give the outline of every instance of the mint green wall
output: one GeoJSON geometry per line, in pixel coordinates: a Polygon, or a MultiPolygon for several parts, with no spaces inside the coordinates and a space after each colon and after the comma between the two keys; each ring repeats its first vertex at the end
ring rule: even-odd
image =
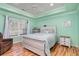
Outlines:
{"type": "MultiPolygon", "coordinates": [[[[78,20],[78,28],[79,30],[79,5],[77,10],[78,20]]],[[[79,44],[79,39],[78,42],[79,44]]],[[[79,31],[78,31],[78,32],[79,32],[79,31]]]]}
{"type": "Polygon", "coordinates": [[[79,40],[79,35],[78,37],[79,33],[78,21],[79,22],[78,16],[76,12],[69,12],[71,13],[67,12],[69,13],[64,13],[57,15],[52,15],[40,18],[36,19],[36,23],[35,27],[40,27],[44,25],[44,24],[53,26],[57,26],[57,31],[59,37],[61,35],[70,36],[72,41],[72,46],[78,46],[79,40]],[[71,20],[72,24],[71,27],[68,28],[64,27],[64,21],[68,21],[66,20],[71,20]]]}
{"type": "Polygon", "coordinates": [[[4,26],[4,16],[0,15],[0,32],[4,33],[3,32],[4,28],[3,30],[4,26]]]}

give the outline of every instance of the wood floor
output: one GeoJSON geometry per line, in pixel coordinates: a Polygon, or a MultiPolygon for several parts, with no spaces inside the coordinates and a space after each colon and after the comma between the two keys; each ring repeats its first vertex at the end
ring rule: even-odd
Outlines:
{"type": "MultiPolygon", "coordinates": [[[[79,49],[74,47],[69,48],[64,46],[62,46],[58,44],[57,44],[52,48],[51,49],[51,55],[54,56],[79,56],[79,49]]],[[[22,44],[20,43],[16,43],[18,44],[14,44],[12,48],[8,51],[1,56],[38,56],[38,55],[26,49],[22,48],[22,44]]]]}

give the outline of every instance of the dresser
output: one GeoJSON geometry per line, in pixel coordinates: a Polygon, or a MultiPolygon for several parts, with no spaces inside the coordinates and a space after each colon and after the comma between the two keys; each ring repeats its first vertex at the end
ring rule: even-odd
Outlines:
{"type": "Polygon", "coordinates": [[[71,38],[68,36],[60,36],[60,37],[59,41],[60,45],[71,47],[71,38]]]}

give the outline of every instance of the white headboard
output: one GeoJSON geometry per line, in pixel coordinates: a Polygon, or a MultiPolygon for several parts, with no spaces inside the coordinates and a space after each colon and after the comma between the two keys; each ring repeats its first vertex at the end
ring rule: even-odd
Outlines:
{"type": "Polygon", "coordinates": [[[48,26],[46,27],[42,27],[41,29],[41,33],[56,33],[56,27],[54,26],[48,26]]]}

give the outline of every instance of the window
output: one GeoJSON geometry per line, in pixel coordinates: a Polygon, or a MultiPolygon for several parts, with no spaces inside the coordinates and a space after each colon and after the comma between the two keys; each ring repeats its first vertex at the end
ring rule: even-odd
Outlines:
{"type": "Polygon", "coordinates": [[[8,29],[9,27],[9,32],[10,36],[14,36],[24,34],[28,33],[27,32],[27,20],[23,20],[15,18],[9,17],[9,23],[8,21],[9,25],[8,29]]]}

